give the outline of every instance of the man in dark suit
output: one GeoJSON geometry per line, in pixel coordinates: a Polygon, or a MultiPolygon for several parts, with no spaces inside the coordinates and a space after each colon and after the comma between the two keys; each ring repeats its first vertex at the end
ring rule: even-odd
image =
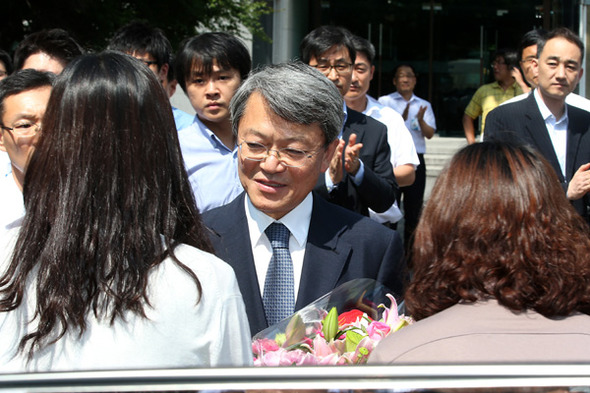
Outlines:
{"type": "Polygon", "coordinates": [[[356,278],[372,278],[386,285],[398,296],[402,294],[405,271],[401,239],[397,233],[365,217],[327,202],[312,191],[320,174],[327,170],[339,142],[337,138],[343,123],[343,99],[334,85],[317,71],[301,63],[268,66],[250,76],[237,91],[230,105],[232,124],[238,140],[238,171],[245,193],[227,205],[206,212],[202,217],[211,231],[211,238],[217,255],[234,267],[245,303],[251,330],[253,334],[279,321],[343,283],[356,278]],[[275,228],[288,228],[286,244],[275,238],[275,228]]]}
{"type": "MultiPolygon", "coordinates": [[[[392,205],[399,190],[395,180],[390,160],[390,148],[387,142],[387,129],[385,125],[359,112],[343,106],[346,115],[344,127],[339,135],[340,141],[328,172],[320,176],[315,190],[325,198],[332,202],[367,216],[369,208],[378,213],[386,211],[392,205]]],[[[302,61],[319,70],[336,85],[343,97],[348,91],[351,84],[353,67],[356,56],[351,32],[343,28],[332,26],[322,26],[307,34],[300,46],[302,61]]]]}
{"type": "Polygon", "coordinates": [[[590,112],[565,104],[566,96],[574,90],[583,73],[582,65],[584,46],[578,37],[567,28],[558,28],[549,33],[544,43],[538,45],[537,58],[532,59],[532,66],[538,71],[538,86],[526,99],[501,106],[490,112],[486,121],[485,140],[510,140],[529,144],[540,152],[552,165],[568,197],[578,212],[588,221],[589,217],[588,210],[589,205],[587,194],[590,188],[590,112]]]}

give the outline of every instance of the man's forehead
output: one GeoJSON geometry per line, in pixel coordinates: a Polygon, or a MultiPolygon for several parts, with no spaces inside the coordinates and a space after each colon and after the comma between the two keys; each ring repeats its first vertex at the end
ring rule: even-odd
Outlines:
{"type": "Polygon", "coordinates": [[[206,75],[210,74],[214,72],[221,72],[238,71],[237,69],[230,67],[225,67],[219,64],[215,59],[210,62],[205,62],[200,59],[195,59],[191,65],[191,73],[194,75],[206,75]]]}
{"type": "Polygon", "coordinates": [[[318,55],[317,60],[341,60],[350,61],[351,57],[348,49],[344,46],[334,45],[327,50],[318,55]]]}
{"type": "Polygon", "coordinates": [[[570,41],[563,37],[555,37],[550,39],[546,42],[542,52],[541,56],[545,57],[558,58],[562,59],[565,61],[571,61],[580,62],[582,55],[582,53],[580,49],[575,43],[570,41]],[[567,53],[574,49],[574,53],[567,53]]]}

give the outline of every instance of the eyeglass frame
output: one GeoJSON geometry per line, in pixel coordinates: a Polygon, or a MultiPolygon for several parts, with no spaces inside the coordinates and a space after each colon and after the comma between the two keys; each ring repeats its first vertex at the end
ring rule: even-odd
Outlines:
{"type": "Polygon", "coordinates": [[[317,69],[325,75],[329,75],[331,73],[332,69],[339,75],[345,75],[349,73],[352,73],[354,65],[355,64],[343,62],[335,64],[331,64],[328,62],[324,63],[318,63],[314,65],[310,64],[309,65],[317,69]],[[343,66],[345,65],[349,68],[345,71],[340,71],[335,67],[343,66]],[[323,66],[327,66],[326,70],[322,71],[319,67],[325,67],[323,66]]]}
{"type": "Polygon", "coordinates": [[[308,160],[312,158],[316,154],[323,149],[325,149],[327,145],[325,145],[316,150],[312,151],[307,151],[305,150],[287,147],[287,148],[276,149],[272,149],[259,142],[247,141],[243,139],[241,143],[237,145],[239,151],[242,155],[242,146],[244,143],[249,144],[253,144],[258,145],[266,149],[266,153],[264,157],[259,159],[250,157],[243,157],[244,159],[252,161],[261,162],[265,161],[271,155],[270,151],[271,152],[275,151],[277,160],[283,165],[287,167],[294,168],[299,168],[305,166],[308,160]],[[296,166],[285,163],[281,158],[281,150],[288,150],[286,149],[304,153],[303,160],[302,164],[296,166]]]}
{"type": "MultiPolygon", "coordinates": [[[[16,134],[20,136],[24,136],[28,135],[28,132],[24,133],[19,131],[19,127],[8,127],[2,124],[0,124],[0,128],[10,132],[12,135],[16,134]]],[[[33,133],[33,135],[35,135],[40,132],[41,128],[41,126],[37,123],[32,123],[26,127],[27,131],[31,128],[36,127],[36,128],[33,133]]]]}
{"type": "Polygon", "coordinates": [[[519,63],[521,64],[525,64],[533,61],[537,59],[537,57],[535,56],[529,56],[524,59],[521,59],[519,63]]]}

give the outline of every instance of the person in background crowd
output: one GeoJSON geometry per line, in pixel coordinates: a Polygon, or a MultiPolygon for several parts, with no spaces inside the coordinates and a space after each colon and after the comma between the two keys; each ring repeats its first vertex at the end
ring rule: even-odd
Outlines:
{"type": "MultiPolygon", "coordinates": [[[[170,97],[174,92],[170,93],[168,89],[168,84],[174,82],[174,91],[176,86],[173,78],[172,62],[172,48],[169,41],[161,29],[153,27],[146,23],[141,21],[133,21],[125,25],[115,32],[106,49],[112,50],[116,50],[130,55],[142,61],[148,67],[152,70],[168,93],[170,97]],[[171,82],[169,82],[169,76],[172,76],[171,82]]],[[[172,107],[176,125],[178,130],[187,126],[192,122],[192,117],[179,109],[172,107]],[[190,122],[185,118],[190,117],[190,122]]]]}
{"type": "Polygon", "coordinates": [[[416,231],[413,258],[414,274],[405,296],[407,314],[413,316],[417,322],[385,338],[370,355],[369,363],[431,364],[568,362],[573,363],[590,361],[590,269],[587,260],[590,253],[590,233],[588,227],[569,204],[549,163],[537,152],[525,146],[494,142],[484,142],[467,146],[456,154],[437,180],[416,231]]]}
{"type": "Polygon", "coordinates": [[[0,80],[4,79],[5,78],[13,72],[13,66],[12,61],[9,54],[5,51],[4,50],[0,50],[0,80]]]}
{"type": "Polygon", "coordinates": [[[32,69],[25,69],[12,74],[0,82],[0,150],[9,157],[10,166],[8,171],[0,177],[0,232],[1,237],[6,230],[19,226],[25,213],[22,193],[28,162],[38,140],[38,135],[42,126],[42,119],[46,109],[50,94],[54,77],[53,73],[39,71],[32,69]]]}
{"type": "MultiPolygon", "coordinates": [[[[375,57],[375,48],[368,40],[354,35],[352,41],[356,52],[356,56],[350,88],[344,97],[348,107],[373,118],[383,123],[387,126],[388,143],[391,150],[391,161],[396,181],[400,187],[409,186],[414,183],[416,167],[420,164],[416,151],[414,143],[401,115],[391,108],[384,106],[367,94],[375,69],[373,62],[375,57]]],[[[397,221],[403,217],[396,201],[385,213],[379,213],[369,210],[370,217],[395,229],[397,221]]]]}
{"type": "Polygon", "coordinates": [[[55,83],[42,126],[51,131],[43,134],[30,161],[24,188],[26,212],[22,227],[0,252],[0,371],[21,372],[197,367],[248,365],[252,363],[249,328],[242,298],[232,268],[208,252],[211,247],[197,211],[183,164],[172,114],[166,107],[168,98],[154,74],[135,58],[113,51],[79,57],[66,67],[55,83]]]}
{"type": "Polygon", "coordinates": [[[465,110],[463,117],[463,126],[466,138],[469,144],[475,143],[475,120],[481,116],[480,126],[481,132],[481,137],[483,138],[488,113],[505,101],[519,95],[523,92],[521,88],[512,75],[512,70],[517,64],[517,55],[515,51],[502,50],[498,50],[494,56],[492,67],[495,81],[484,85],[478,88],[465,110]]]}
{"type": "Polygon", "coordinates": [[[181,44],[175,59],[175,74],[179,84],[186,94],[196,112],[196,116],[192,124],[178,133],[185,164],[197,203],[201,212],[229,203],[243,191],[237,172],[237,148],[235,136],[232,131],[229,108],[230,101],[241,83],[246,79],[251,68],[250,54],[244,44],[238,38],[226,33],[215,32],[202,34],[188,39],[181,44]]]}
{"type": "Polygon", "coordinates": [[[576,87],[583,73],[582,65],[584,50],[584,46],[578,36],[566,28],[558,28],[548,34],[544,43],[538,46],[538,58],[531,61],[538,74],[538,84],[536,89],[526,98],[517,102],[501,106],[491,112],[488,117],[488,131],[485,136],[485,140],[514,140],[528,144],[539,151],[551,164],[564,190],[576,209],[586,220],[590,223],[590,199],[587,195],[590,190],[590,113],[566,103],[567,97],[576,87]]]}
{"type": "MultiPolygon", "coordinates": [[[[387,127],[372,118],[343,106],[345,114],[345,124],[339,135],[340,142],[328,171],[319,177],[316,191],[329,201],[369,217],[369,209],[381,213],[390,208],[395,201],[398,188],[390,161],[390,148],[387,142],[387,127]]],[[[351,86],[353,68],[356,56],[351,33],[342,27],[330,26],[321,26],[308,33],[300,43],[301,60],[322,72],[328,79],[334,83],[344,97],[351,86]]]]}
{"type": "Polygon", "coordinates": [[[84,50],[68,32],[62,29],[48,29],[36,32],[27,36],[20,42],[15,51],[13,64],[15,69],[18,70],[30,68],[59,74],[68,63],[78,56],[84,53],[84,50]]]}
{"type": "Polygon", "coordinates": [[[250,76],[235,94],[230,106],[233,129],[238,141],[238,161],[239,175],[245,192],[229,204],[206,212],[202,217],[211,231],[211,238],[217,255],[234,267],[244,299],[252,333],[256,333],[278,322],[347,281],[365,277],[377,280],[397,294],[402,292],[406,274],[402,243],[399,234],[374,221],[329,202],[313,191],[318,179],[328,168],[339,143],[338,136],[343,124],[343,99],[335,85],[319,72],[301,62],[268,66],[250,76]]]}
{"type": "MultiPolygon", "coordinates": [[[[524,93],[509,100],[502,103],[503,105],[521,100],[526,98],[530,92],[538,86],[538,67],[534,67],[533,63],[537,57],[538,46],[544,45],[547,33],[544,29],[536,29],[528,32],[524,35],[519,46],[519,61],[524,77],[524,81],[518,82],[523,89],[524,93]]],[[[590,100],[572,92],[566,96],[566,103],[584,110],[590,111],[590,100]]]]}
{"type": "MultiPolygon", "coordinates": [[[[4,79],[13,72],[12,60],[10,56],[6,51],[0,50],[0,80],[4,79]]],[[[6,177],[6,175],[10,174],[12,170],[11,165],[10,159],[6,152],[0,150],[0,177],[6,177]]]]}
{"type": "Polygon", "coordinates": [[[426,150],[425,138],[431,139],[436,130],[436,120],[430,103],[414,94],[417,78],[414,68],[408,64],[400,64],[395,68],[393,83],[397,91],[379,98],[379,103],[392,108],[401,114],[413,139],[420,163],[415,171],[415,180],[412,185],[400,188],[404,213],[404,243],[407,251],[411,249],[411,241],[414,230],[418,222],[424,201],[424,196],[426,184],[426,169],[424,157],[426,150]]]}
{"type": "MultiPolygon", "coordinates": [[[[178,131],[179,130],[184,129],[192,124],[195,118],[195,116],[188,113],[172,105],[172,109],[175,122],[178,131]]],[[[173,67],[174,60],[172,55],[170,61],[170,67],[168,71],[167,78],[164,87],[169,97],[172,98],[176,92],[178,82],[175,76],[174,65],[173,67]]]]}

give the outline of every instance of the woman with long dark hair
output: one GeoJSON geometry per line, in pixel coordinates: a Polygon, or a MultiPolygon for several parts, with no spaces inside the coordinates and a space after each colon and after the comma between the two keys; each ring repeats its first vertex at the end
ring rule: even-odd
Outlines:
{"type": "Polygon", "coordinates": [[[43,121],[43,130],[27,170],[24,189],[26,216],[14,244],[0,263],[0,371],[16,371],[241,365],[250,363],[249,332],[243,302],[232,269],[213,255],[190,189],[178,143],[173,117],[166,94],[151,71],[134,58],[114,52],[104,52],[75,59],[57,79],[43,121]]]}
{"type": "Polygon", "coordinates": [[[486,142],[468,146],[455,155],[449,165],[437,180],[417,228],[413,251],[415,272],[405,296],[408,311],[418,322],[384,339],[372,354],[370,362],[422,363],[590,361],[590,240],[588,227],[568,201],[550,164],[538,153],[526,147],[494,142],[486,142]]]}

